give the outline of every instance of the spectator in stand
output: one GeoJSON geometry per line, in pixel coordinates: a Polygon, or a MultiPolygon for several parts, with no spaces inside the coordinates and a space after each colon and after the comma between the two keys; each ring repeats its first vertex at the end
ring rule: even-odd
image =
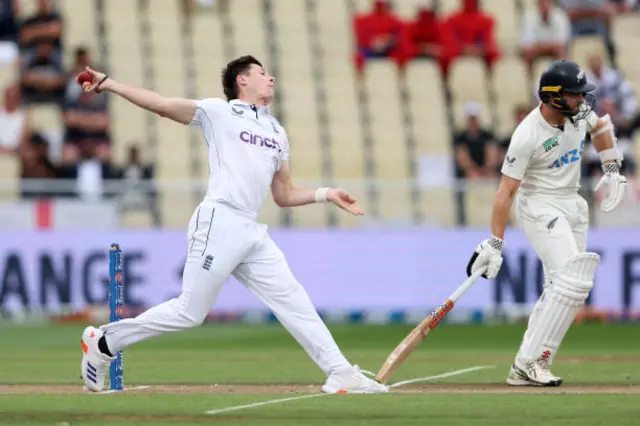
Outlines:
{"type": "MultiPolygon", "coordinates": [[[[619,119],[615,124],[623,129],[623,131],[632,134],[640,127],[640,113],[634,90],[630,82],[625,79],[621,71],[606,67],[602,58],[598,55],[590,55],[588,63],[587,80],[596,85],[595,95],[597,100],[605,99],[614,104],[614,109],[619,119]]],[[[605,114],[604,103],[596,101],[595,110],[601,116],[605,114]]]]}
{"type": "Polygon", "coordinates": [[[615,8],[617,14],[623,14],[639,10],[640,2],[637,0],[608,0],[615,8]]]}
{"type": "Polygon", "coordinates": [[[110,159],[110,117],[108,109],[108,101],[106,93],[84,92],[76,81],[76,75],[85,70],[85,67],[94,65],[86,48],[78,47],[75,52],[75,63],[66,87],[63,119],[65,126],[65,145],[63,151],[63,162],[67,164],[72,163],[78,159],[78,144],[88,142],[95,145],[98,158],[105,160],[110,159]]]}
{"type": "Polygon", "coordinates": [[[95,146],[97,156],[104,161],[110,159],[110,117],[106,100],[102,93],[98,94],[91,92],[87,93],[83,92],[75,101],[69,101],[65,105],[63,117],[65,126],[65,136],[64,140],[65,144],[63,152],[63,162],[68,163],[74,162],[78,158],[79,144],[88,143],[95,146]]]}
{"type": "Polygon", "coordinates": [[[501,167],[503,163],[511,140],[511,136],[515,130],[517,126],[529,113],[531,108],[527,105],[520,104],[515,106],[514,111],[514,123],[513,130],[503,139],[498,143],[498,157],[496,162],[497,164],[497,171],[500,172],[501,167]]]}
{"type": "Polygon", "coordinates": [[[467,118],[467,124],[466,129],[456,134],[454,138],[455,155],[457,167],[457,177],[471,180],[475,180],[497,176],[497,166],[498,152],[496,140],[491,132],[481,127],[480,119],[481,107],[477,102],[470,102],[465,105],[465,111],[467,118]]]}
{"type": "Polygon", "coordinates": [[[60,54],[56,52],[53,44],[42,42],[36,48],[35,53],[28,53],[24,56],[21,71],[21,85],[24,102],[28,104],[33,103],[43,103],[50,102],[60,104],[64,95],[65,77],[61,64],[60,54]]]}
{"type": "Polygon", "coordinates": [[[97,145],[88,140],[85,140],[77,144],[77,161],[72,164],[65,164],[60,169],[60,178],[75,180],[75,191],[69,195],[77,197],[87,201],[98,201],[102,199],[116,195],[116,192],[110,192],[106,185],[108,181],[118,178],[118,170],[111,164],[109,160],[102,160],[97,155],[97,145]]]}
{"type": "Polygon", "coordinates": [[[529,10],[525,15],[523,22],[521,38],[521,54],[528,68],[530,76],[536,59],[545,57],[549,57],[553,59],[561,59],[566,57],[567,48],[571,37],[571,28],[567,14],[559,7],[555,6],[553,0],[537,0],[538,11],[529,10]]]}
{"type": "Polygon", "coordinates": [[[68,79],[66,85],[65,100],[76,100],[81,92],[83,91],[81,86],[79,86],[76,79],[78,74],[86,70],[86,66],[95,67],[91,59],[88,49],[82,45],[75,48],[74,55],[74,62],[73,67],[69,73],[68,79]]]}
{"type": "Polygon", "coordinates": [[[610,61],[616,69],[616,50],[614,42],[611,35],[613,22],[612,19],[616,14],[616,7],[607,0],[561,0],[570,20],[573,38],[583,36],[598,36],[604,40],[608,53],[610,61]]]}
{"type": "Polygon", "coordinates": [[[157,191],[154,184],[154,170],[153,165],[143,163],[140,153],[140,148],[133,144],[129,147],[127,164],[122,168],[120,177],[122,185],[121,198],[122,211],[143,209],[150,211],[155,227],[161,226],[161,215],[157,197],[157,191]]]}
{"type": "Polygon", "coordinates": [[[0,113],[0,154],[10,154],[17,153],[19,148],[26,142],[27,134],[27,112],[21,105],[19,85],[15,84],[8,87],[4,90],[4,106],[0,113]]]}
{"type": "Polygon", "coordinates": [[[408,24],[408,37],[411,44],[412,53],[411,58],[424,58],[436,60],[442,65],[442,58],[446,56],[443,51],[445,46],[444,41],[445,37],[440,19],[437,15],[437,10],[433,0],[424,0],[419,3],[415,20],[408,24]]]}
{"type": "Polygon", "coordinates": [[[61,52],[61,41],[63,30],[63,20],[61,15],[55,10],[52,0],[37,0],[37,12],[32,16],[26,18],[20,27],[19,34],[19,43],[22,51],[29,51],[35,49],[39,44],[43,43],[52,44],[57,52],[61,52]]]}
{"type": "Polygon", "coordinates": [[[482,12],[478,4],[478,0],[462,0],[462,9],[446,17],[443,26],[446,37],[445,48],[448,53],[443,59],[445,73],[447,72],[452,61],[459,56],[474,56],[484,60],[490,71],[494,63],[501,57],[494,35],[495,22],[494,18],[482,12]]]}
{"type": "Polygon", "coordinates": [[[20,6],[19,0],[0,0],[0,65],[13,63],[18,56],[18,50],[17,46],[18,36],[18,27],[17,18],[20,6]]]}
{"type": "Polygon", "coordinates": [[[29,133],[27,144],[26,142],[20,149],[21,165],[21,194],[22,198],[46,198],[51,196],[50,192],[46,186],[39,187],[38,180],[53,179],[58,177],[58,168],[49,160],[49,147],[48,142],[38,131],[29,133]]]}
{"type": "Polygon", "coordinates": [[[410,46],[407,35],[407,31],[405,23],[393,13],[390,3],[385,0],[375,0],[373,4],[373,10],[369,13],[359,15],[354,18],[354,26],[357,48],[355,59],[357,70],[362,73],[365,63],[368,59],[385,58],[393,59],[399,66],[403,66],[408,58],[410,46]]]}

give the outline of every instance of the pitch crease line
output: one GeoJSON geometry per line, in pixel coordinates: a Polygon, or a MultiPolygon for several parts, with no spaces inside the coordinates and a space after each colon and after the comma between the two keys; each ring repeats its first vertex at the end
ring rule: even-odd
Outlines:
{"type": "Polygon", "coordinates": [[[114,390],[108,390],[97,392],[96,392],[90,393],[94,395],[108,394],[125,392],[139,390],[148,389],[152,387],[150,386],[147,385],[143,386],[137,386],[128,388],[124,388],[122,391],[114,390]]]}
{"type": "MultiPolygon", "coordinates": [[[[333,395],[334,394],[319,393],[317,394],[312,394],[285,398],[281,398],[253,403],[206,411],[204,414],[211,415],[219,414],[264,406],[299,400],[333,395]]],[[[392,388],[401,386],[412,383],[428,381],[464,374],[483,369],[492,368],[495,366],[489,365],[482,366],[477,366],[444,373],[437,375],[403,381],[394,384],[390,386],[392,388]]]]}
{"type": "Polygon", "coordinates": [[[482,366],[476,366],[444,373],[438,375],[412,379],[407,380],[395,383],[389,386],[391,388],[399,387],[405,385],[415,383],[440,379],[468,373],[484,369],[493,368],[496,366],[490,365],[484,365],[482,366]]]}

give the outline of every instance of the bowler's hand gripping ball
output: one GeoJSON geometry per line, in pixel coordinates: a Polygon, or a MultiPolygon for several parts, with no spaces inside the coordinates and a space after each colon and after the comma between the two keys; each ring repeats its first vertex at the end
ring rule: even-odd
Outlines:
{"type": "Polygon", "coordinates": [[[83,71],[82,73],[78,74],[77,79],[78,84],[82,87],[84,83],[92,83],[93,79],[92,74],[87,71],[83,71]]]}

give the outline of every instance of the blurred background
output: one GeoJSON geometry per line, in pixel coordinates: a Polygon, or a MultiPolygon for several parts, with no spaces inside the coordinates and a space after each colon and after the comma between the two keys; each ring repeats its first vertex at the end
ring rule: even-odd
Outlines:
{"type": "MultiPolygon", "coordinates": [[[[588,249],[602,254],[596,285],[581,319],[632,320],[640,318],[640,193],[636,178],[637,148],[640,142],[640,17],[638,0],[392,0],[0,0],[0,85],[3,95],[0,117],[0,313],[6,321],[104,319],[108,289],[108,247],[113,241],[123,245],[126,304],[130,315],[179,294],[188,220],[206,190],[208,169],[205,146],[198,131],[154,116],[110,94],[84,94],[74,78],[88,64],[125,83],[156,90],[164,95],[194,98],[221,97],[220,71],[230,59],[250,53],[260,59],[276,78],[275,115],[287,129],[291,143],[291,167],[298,186],[341,186],[355,195],[368,214],[354,219],[326,205],[281,210],[268,198],[260,217],[289,258],[292,269],[328,320],[347,322],[415,322],[440,303],[465,279],[466,262],[477,244],[489,235],[491,206],[512,130],[537,103],[537,81],[544,68],[555,59],[568,58],[579,62],[597,88],[597,113],[612,115],[630,184],[628,200],[614,213],[602,214],[592,185],[600,174],[600,160],[588,140],[583,157],[583,196],[590,202],[592,229],[588,249]]],[[[518,320],[525,316],[541,292],[542,268],[519,230],[508,230],[504,266],[497,280],[479,283],[462,300],[449,321],[474,322],[518,320]]],[[[211,320],[274,320],[243,287],[231,279],[212,314],[211,320]]]]}

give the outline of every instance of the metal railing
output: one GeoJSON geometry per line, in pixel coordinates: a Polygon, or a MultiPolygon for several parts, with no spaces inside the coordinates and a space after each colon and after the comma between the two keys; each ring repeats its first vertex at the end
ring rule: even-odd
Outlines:
{"type": "MultiPolygon", "coordinates": [[[[331,224],[328,213],[333,206],[309,206],[291,209],[279,209],[268,194],[259,219],[270,226],[315,227],[429,226],[438,227],[451,227],[462,226],[478,228],[488,228],[490,221],[492,205],[498,182],[494,180],[469,181],[461,180],[435,184],[422,183],[416,180],[354,180],[336,179],[331,184],[349,190],[366,212],[375,211],[377,215],[367,214],[361,218],[353,218],[346,214],[338,214],[338,224],[331,224]],[[371,186],[375,187],[378,197],[371,199],[367,197],[371,186]],[[420,195],[418,205],[414,196],[417,191],[420,195]],[[420,211],[419,220],[415,214],[416,210],[420,211]]],[[[180,229],[185,227],[196,206],[193,200],[193,193],[205,195],[209,183],[205,180],[159,180],[149,181],[105,180],[98,192],[83,191],[74,180],[16,180],[0,179],[0,202],[5,203],[42,198],[78,199],[90,202],[101,200],[116,203],[122,214],[121,223],[123,227],[159,226],[180,229]],[[128,221],[127,214],[133,211],[158,215],[146,225],[128,221]]],[[[591,190],[595,182],[585,178],[580,194],[591,204],[591,226],[606,227],[640,227],[640,206],[633,181],[630,187],[628,200],[614,212],[605,214],[600,211],[598,201],[591,190]]],[[[312,181],[297,181],[296,185],[313,188],[327,185],[322,180],[312,181]]]]}

